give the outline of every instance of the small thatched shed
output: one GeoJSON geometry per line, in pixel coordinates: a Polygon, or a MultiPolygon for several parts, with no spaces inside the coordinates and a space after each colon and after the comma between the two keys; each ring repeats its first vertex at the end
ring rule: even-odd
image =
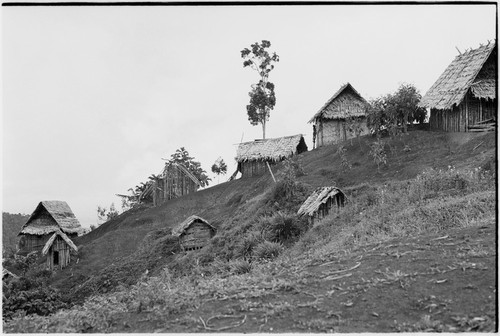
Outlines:
{"type": "Polygon", "coordinates": [[[215,234],[216,229],[211,225],[204,219],[195,215],[192,215],[173,229],[172,231],[172,235],[178,237],[182,249],[186,251],[199,249],[207,245],[208,242],[215,234]]]}
{"type": "Polygon", "coordinates": [[[419,105],[426,108],[430,108],[430,117],[429,122],[431,129],[456,132],[466,132],[484,128],[478,124],[486,122],[496,122],[497,111],[496,92],[497,54],[496,41],[460,54],[455,58],[431,87],[422,99],[419,105]]]}
{"type": "Polygon", "coordinates": [[[70,261],[70,250],[78,251],[76,247],[70,239],[77,236],[83,230],[79,222],[66,202],[62,201],[42,201],[38,205],[28,220],[19,233],[20,239],[18,244],[19,254],[27,254],[35,251],[40,252],[44,255],[47,255],[47,265],[49,269],[62,268],[66,266],[70,261]]]}
{"type": "Polygon", "coordinates": [[[326,145],[333,144],[358,136],[364,135],[370,133],[367,124],[366,113],[368,102],[354,89],[349,82],[340,88],[308,122],[313,124],[315,132],[315,138],[316,146],[319,147],[326,145]]]}
{"type": "Polygon", "coordinates": [[[238,171],[242,173],[242,177],[249,177],[262,175],[268,171],[267,164],[273,164],[300,153],[307,151],[307,146],[302,134],[292,136],[288,136],[279,138],[265,139],[260,139],[250,142],[240,143],[237,150],[236,160],[238,164],[238,171]]]}
{"type": "Polygon", "coordinates": [[[328,215],[331,212],[336,210],[341,207],[343,207],[346,201],[346,196],[339,188],[331,186],[329,187],[320,187],[313,191],[313,192],[306,200],[299,209],[297,213],[300,216],[307,215],[311,224],[316,220],[321,219],[328,215]]]}
{"type": "Polygon", "coordinates": [[[139,201],[147,199],[152,200],[154,206],[159,205],[171,199],[179,197],[196,191],[201,187],[201,183],[184,165],[177,163],[167,163],[156,179],[151,181],[139,197],[139,201]]]}

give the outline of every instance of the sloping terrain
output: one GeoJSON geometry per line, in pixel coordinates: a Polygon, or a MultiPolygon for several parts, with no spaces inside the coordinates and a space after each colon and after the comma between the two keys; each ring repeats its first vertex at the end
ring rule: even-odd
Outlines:
{"type": "MultiPolygon", "coordinates": [[[[336,146],[327,146],[301,154],[296,158],[306,175],[297,177],[298,187],[291,200],[284,200],[270,176],[227,182],[168,202],[156,208],[137,208],[123,214],[76,241],[80,249],[79,261],[53,277],[53,284],[82,306],[47,317],[16,319],[4,325],[6,332],[122,332],[159,331],[163,332],[228,331],[233,332],[348,331],[491,330],[496,329],[496,265],[495,226],[496,192],[491,174],[496,174],[496,149],[495,134],[472,134],[413,131],[394,139],[384,138],[388,164],[377,167],[370,154],[374,138],[367,136],[340,144],[347,149],[343,160],[336,146]],[[270,217],[294,213],[312,189],[326,185],[336,185],[345,191],[350,201],[339,214],[333,214],[295,238],[284,242],[279,251],[287,251],[270,262],[243,251],[270,217]],[[204,217],[219,230],[210,245],[201,250],[184,253],[177,251],[169,239],[169,229],[192,214],[204,217]],[[351,170],[342,165],[342,160],[351,163],[351,170]]],[[[279,181],[283,179],[286,168],[281,164],[272,168],[279,181]]]]}

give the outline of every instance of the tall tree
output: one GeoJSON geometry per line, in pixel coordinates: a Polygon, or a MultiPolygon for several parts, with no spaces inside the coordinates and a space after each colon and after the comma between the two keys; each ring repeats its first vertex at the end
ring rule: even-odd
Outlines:
{"type": "Polygon", "coordinates": [[[274,109],[276,101],[274,90],[274,84],[269,81],[269,74],[274,68],[274,63],[279,62],[279,56],[274,52],[271,54],[268,49],[272,44],[266,40],[262,40],[260,44],[257,42],[251,45],[251,48],[246,48],[241,51],[241,56],[244,60],[243,67],[249,67],[258,72],[260,79],[257,84],[252,85],[252,89],[249,93],[250,98],[250,102],[247,106],[247,112],[250,123],[255,126],[260,123],[262,126],[264,140],[266,125],[270,115],[270,111],[274,109]]]}
{"type": "Polygon", "coordinates": [[[212,166],[211,169],[213,173],[217,174],[218,178],[218,184],[219,182],[219,177],[221,174],[224,175],[227,173],[227,166],[223,159],[219,157],[212,166]]]}

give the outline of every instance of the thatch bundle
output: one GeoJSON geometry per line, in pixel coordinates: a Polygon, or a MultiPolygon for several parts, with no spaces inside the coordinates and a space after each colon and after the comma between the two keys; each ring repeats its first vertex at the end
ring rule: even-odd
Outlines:
{"type": "Polygon", "coordinates": [[[307,151],[307,146],[302,134],[292,136],[288,136],[279,138],[265,139],[260,139],[250,142],[240,143],[237,150],[236,161],[238,162],[253,161],[268,161],[277,162],[296,154],[307,151]]]}
{"type": "MultiPolygon", "coordinates": [[[[491,99],[496,99],[496,83],[491,74],[487,73],[482,76],[480,72],[496,46],[496,42],[462,53],[456,57],[431,87],[422,99],[419,105],[423,107],[435,109],[451,109],[454,105],[458,105],[462,102],[470,88],[476,98],[491,99]],[[488,80],[480,80],[483,78],[488,80]]],[[[485,71],[491,71],[491,69],[485,69],[485,71]]]]}

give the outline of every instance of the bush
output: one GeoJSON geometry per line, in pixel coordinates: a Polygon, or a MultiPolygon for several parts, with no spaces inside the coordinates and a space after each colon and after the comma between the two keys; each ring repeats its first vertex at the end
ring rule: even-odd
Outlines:
{"type": "Polygon", "coordinates": [[[285,214],[277,213],[263,222],[263,230],[265,234],[266,239],[273,242],[277,242],[284,243],[297,237],[307,230],[307,224],[299,221],[296,215],[289,214],[285,214]]]}
{"type": "Polygon", "coordinates": [[[237,256],[245,258],[251,257],[252,254],[255,247],[260,243],[264,241],[264,239],[261,233],[259,232],[254,231],[250,231],[236,247],[237,251],[237,256]]]}
{"type": "Polygon", "coordinates": [[[251,263],[248,261],[243,259],[239,259],[230,262],[230,269],[232,273],[239,274],[243,274],[248,273],[251,271],[252,267],[251,263]]]}
{"type": "Polygon", "coordinates": [[[283,248],[283,247],[280,243],[265,241],[256,246],[254,250],[254,256],[259,259],[273,259],[277,257],[282,252],[283,248]]]}

